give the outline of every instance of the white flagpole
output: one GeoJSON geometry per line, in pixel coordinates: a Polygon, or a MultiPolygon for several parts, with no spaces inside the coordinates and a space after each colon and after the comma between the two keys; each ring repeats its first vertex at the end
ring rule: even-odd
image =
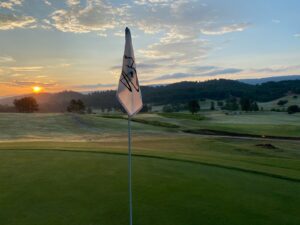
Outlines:
{"type": "Polygon", "coordinates": [[[130,225],[132,225],[132,193],[131,176],[132,176],[131,173],[131,118],[128,114],[128,179],[129,197],[129,217],[130,225]]]}

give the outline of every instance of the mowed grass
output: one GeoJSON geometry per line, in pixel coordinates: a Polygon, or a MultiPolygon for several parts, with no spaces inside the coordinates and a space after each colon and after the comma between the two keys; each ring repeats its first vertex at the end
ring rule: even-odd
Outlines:
{"type": "MultiPolygon", "coordinates": [[[[229,116],[226,124],[218,114],[204,115],[208,119],[199,121],[193,119],[164,117],[156,114],[139,114],[139,122],[133,122],[133,180],[134,224],[181,225],[258,224],[287,225],[300,224],[300,141],[231,139],[227,138],[205,137],[179,132],[182,127],[196,128],[201,123],[210,123],[230,125],[229,116]],[[157,121],[178,125],[180,128],[169,128],[142,123],[144,120],[157,121]],[[259,146],[261,144],[273,144],[271,149],[259,146]]],[[[105,118],[93,115],[47,114],[1,114],[0,126],[7,125],[6,129],[1,129],[0,140],[0,224],[9,225],[33,225],[37,224],[54,225],[101,225],[128,224],[127,159],[127,121],[123,119],[105,118]]],[[[240,123],[246,126],[251,114],[240,123]]]]}
{"type": "Polygon", "coordinates": [[[199,116],[193,115],[186,116],[186,113],[175,113],[171,117],[167,114],[139,114],[138,118],[161,121],[175,124],[184,129],[209,129],[213,130],[247,134],[251,134],[265,136],[281,136],[300,137],[300,113],[291,115],[284,112],[243,112],[239,114],[226,115],[224,112],[218,111],[211,111],[209,112],[201,112],[199,116]]]}
{"type": "MultiPolygon", "coordinates": [[[[191,139],[168,142],[164,140],[157,140],[151,145],[150,141],[144,145],[136,139],[134,145],[133,170],[134,216],[135,224],[242,224],[246,221],[250,224],[299,224],[300,196],[299,157],[296,147],[292,145],[284,152],[270,152],[260,155],[258,149],[252,148],[252,153],[246,150],[252,144],[242,143],[238,146],[246,151],[225,152],[230,145],[238,145],[235,141],[229,143],[221,139],[217,140],[208,147],[202,148],[200,144],[207,145],[207,140],[191,139]],[[231,164],[226,166],[222,160],[226,159],[226,153],[231,164]],[[283,170],[281,177],[271,176],[278,174],[279,170],[283,170]],[[268,175],[262,168],[269,168],[268,175]],[[210,160],[214,153],[216,157],[214,161],[210,160]],[[181,148],[186,145],[187,151],[181,148]],[[225,148],[220,148],[221,143],[225,148]],[[211,153],[209,147],[213,149],[211,153]]],[[[127,163],[126,148],[121,144],[111,143],[43,143],[31,142],[33,143],[6,143],[1,145],[0,173],[1,185],[0,205],[1,209],[0,218],[1,223],[6,225],[15,224],[25,225],[38,224],[60,225],[69,224],[81,225],[88,224],[128,224],[127,177],[127,163]]]]}

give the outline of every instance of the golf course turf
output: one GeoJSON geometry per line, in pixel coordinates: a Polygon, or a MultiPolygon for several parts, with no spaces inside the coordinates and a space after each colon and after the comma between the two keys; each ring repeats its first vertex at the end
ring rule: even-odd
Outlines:
{"type": "MultiPolygon", "coordinates": [[[[180,128],[162,127],[141,122],[133,122],[133,212],[134,224],[189,225],[250,224],[295,225],[300,224],[300,141],[278,140],[259,140],[235,139],[220,137],[207,137],[179,132],[181,127],[189,125],[181,120],[189,119],[164,118],[153,114],[138,116],[143,120],[157,120],[178,125],[180,128]]],[[[1,133],[0,154],[0,225],[101,225],[128,224],[127,148],[126,135],[126,121],[122,119],[113,119],[96,116],[76,116],[59,114],[47,115],[26,115],[26,119],[11,114],[9,119],[17,124],[33,121],[31,125],[24,126],[13,132],[13,128],[9,127],[1,133]],[[63,121],[56,125],[55,121],[63,121]],[[39,127],[44,127],[40,132],[39,127]],[[120,128],[116,129],[118,123],[120,128]]],[[[213,121],[199,121],[210,127],[213,121]]],[[[196,127],[196,121],[191,119],[194,124],[192,128],[196,127]]],[[[294,130],[298,129],[297,125],[292,125],[294,130]]],[[[269,134],[280,133],[273,130],[269,134]]],[[[6,120],[1,118],[2,125],[6,120]]]]}

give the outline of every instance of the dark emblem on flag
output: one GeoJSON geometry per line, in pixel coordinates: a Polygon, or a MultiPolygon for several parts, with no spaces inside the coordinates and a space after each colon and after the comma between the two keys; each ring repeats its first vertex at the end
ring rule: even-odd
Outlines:
{"type": "Polygon", "coordinates": [[[135,62],[133,58],[128,56],[124,55],[124,59],[128,60],[127,61],[127,66],[126,64],[127,70],[127,74],[123,69],[122,71],[120,81],[131,93],[134,88],[138,93],[139,91],[139,87],[137,78],[137,74],[135,66],[135,62]]]}

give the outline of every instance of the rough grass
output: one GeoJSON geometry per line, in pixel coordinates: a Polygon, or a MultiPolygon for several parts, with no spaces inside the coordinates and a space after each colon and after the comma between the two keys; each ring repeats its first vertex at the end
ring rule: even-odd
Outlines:
{"type": "MultiPolygon", "coordinates": [[[[131,121],[148,125],[156,126],[160,127],[171,128],[179,128],[179,126],[178,125],[165,122],[154,120],[149,120],[138,118],[131,118],[131,121]]],[[[123,119],[127,120],[127,117],[126,117],[122,115],[116,115],[110,114],[112,115],[107,114],[109,115],[103,115],[101,116],[105,118],[116,119],[123,119]]]]}
{"type": "Polygon", "coordinates": [[[183,119],[198,120],[203,120],[206,118],[202,115],[200,114],[196,114],[180,113],[159,113],[158,115],[169,118],[179,119],[183,119]]]}

